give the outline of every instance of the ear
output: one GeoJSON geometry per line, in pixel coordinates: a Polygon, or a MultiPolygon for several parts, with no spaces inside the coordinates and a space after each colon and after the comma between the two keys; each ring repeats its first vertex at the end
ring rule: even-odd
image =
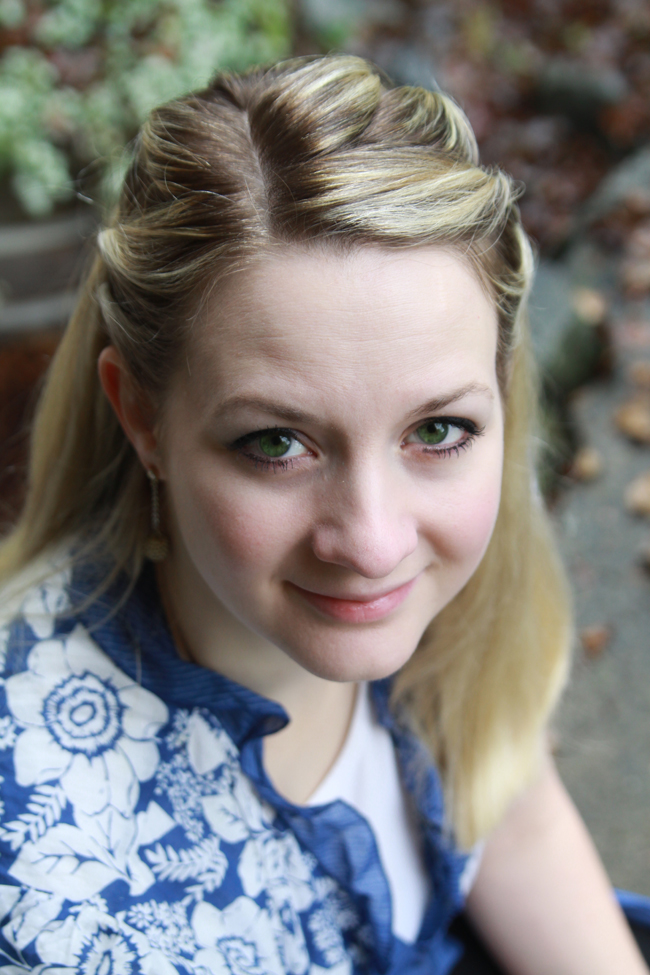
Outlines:
{"type": "Polygon", "coordinates": [[[98,359],[98,372],[102,387],[127,437],[135,449],[143,466],[147,471],[151,470],[160,478],[160,455],[154,421],[155,412],[146,395],[136,383],[119,351],[113,346],[108,346],[102,350],[98,359]]]}

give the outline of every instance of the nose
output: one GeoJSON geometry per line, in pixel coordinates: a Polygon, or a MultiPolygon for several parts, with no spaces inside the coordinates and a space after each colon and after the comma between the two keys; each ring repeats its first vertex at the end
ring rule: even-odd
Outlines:
{"type": "Polygon", "coordinates": [[[342,566],[370,579],[387,578],[399,564],[416,549],[418,542],[417,522],[414,513],[409,511],[408,494],[384,471],[368,465],[364,469],[355,471],[347,470],[335,484],[329,484],[323,499],[323,510],[312,536],[312,550],[321,561],[342,566]]]}

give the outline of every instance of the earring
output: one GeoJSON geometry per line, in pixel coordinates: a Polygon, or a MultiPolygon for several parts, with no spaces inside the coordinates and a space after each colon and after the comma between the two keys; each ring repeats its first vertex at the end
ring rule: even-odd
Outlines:
{"type": "Polygon", "coordinates": [[[163,561],[169,553],[169,539],[161,532],[160,523],[159,479],[153,471],[148,469],[146,472],[151,486],[151,531],[144,543],[144,556],[154,562],[163,561]]]}

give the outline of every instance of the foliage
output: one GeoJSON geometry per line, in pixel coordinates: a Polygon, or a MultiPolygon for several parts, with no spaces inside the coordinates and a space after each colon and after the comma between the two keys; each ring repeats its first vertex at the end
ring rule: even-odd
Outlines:
{"type": "Polygon", "coordinates": [[[98,158],[105,192],[117,181],[125,163],[123,149],[153,106],[205,84],[217,69],[241,69],[286,55],[290,47],[290,20],[287,0],[0,0],[0,174],[10,175],[14,193],[30,215],[48,214],[57,202],[72,197],[78,169],[98,158]]]}

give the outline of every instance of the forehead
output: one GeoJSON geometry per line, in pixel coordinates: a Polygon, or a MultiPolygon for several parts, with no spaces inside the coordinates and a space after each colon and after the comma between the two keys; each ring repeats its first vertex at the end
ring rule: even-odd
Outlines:
{"type": "Polygon", "coordinates": [[[469,263],[453,250],[440,247],[420,247],[401,250],[367,246],[343,253],[330,248],[306,248],[294,246],[270,254],[215,288],[190,349],[194,380],[206,379],[214,393],[215,383],[224,390],[242,381],[271,380],[280,377],[286,382],[334,380],[338,389],[357,387],[364,378],[410,382],[418,371],[435,368],[439,375],[466,372],[479,372],[483,381],[495,371],[497,320],[494,305],[469,263]]]}

